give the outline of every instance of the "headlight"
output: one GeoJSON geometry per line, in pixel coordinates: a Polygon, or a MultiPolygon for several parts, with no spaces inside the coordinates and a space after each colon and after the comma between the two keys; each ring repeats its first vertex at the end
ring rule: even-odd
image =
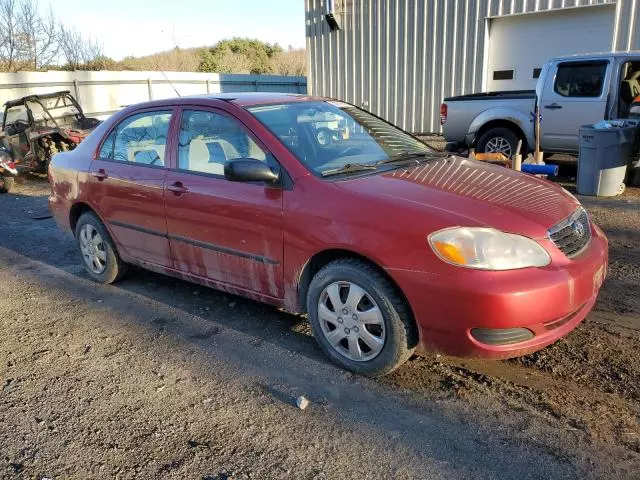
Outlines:
{"type": "Polygon", "coordinates": [[[506,270],[530,267],[540,267],[548,265],[551,259],[546,250],[535,241],[525,237],[513,234],[509,234],[490,228],[462,227],[443,229],[428,236],[429,243],[434,252],[445,262],[458,266],[477,269],[492,270],[506,270]]]}

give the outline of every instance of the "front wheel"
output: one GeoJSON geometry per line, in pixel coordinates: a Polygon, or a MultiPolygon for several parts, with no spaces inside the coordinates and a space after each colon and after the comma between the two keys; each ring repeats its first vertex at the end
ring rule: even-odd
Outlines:
{"type": "Polygon", "coordinates": [[[417,331],[408,306],[388,279],[376,268],[364,262],[354,259],[342,259],[330,263],[321,269],[312,279],[307,296],[307,309],[314,337],[327,356],[342,367],[358,374],[374,377],[389,373],[406,361],[412,354],[417,343],[417,331]]]}
{"type": "Polygon", "coordinates": [[[102,223],[95,214],[88,212],[81,215],[77,223],[75,231],[76,243],[84,265],[85,269],[92,279],[100,283],[109,284],[119,280],[124,274],[126,270],[126,265],[120,259],[115,246],[108,232],[102,223]]]}
{"type": "Polygon", "coordinates": [[[8,176],[4,177],[0,176],[0,193],[10,193],[13,189],[15,185],[15,181],[14,177],[10,177],[8,176]]]}

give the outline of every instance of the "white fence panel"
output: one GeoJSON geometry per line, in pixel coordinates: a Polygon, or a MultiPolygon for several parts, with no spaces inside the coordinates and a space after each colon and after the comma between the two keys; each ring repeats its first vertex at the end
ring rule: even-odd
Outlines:
{"type": "Polygon", "coordinates": [[[49,71],[47,72],[32,72],[0,73],[0,104],[31,94],[37,94],[68,90],[77,98],[87,116],[103,118],[128,105],[155,99],[176,97],[176,89],[181,96],[226,92],[259,91],[297,93],[307,93],[306,77],[263,75],[222,74],[190,72],[169,72],[145,71],[75,71],[69,72],[49,71]]]}

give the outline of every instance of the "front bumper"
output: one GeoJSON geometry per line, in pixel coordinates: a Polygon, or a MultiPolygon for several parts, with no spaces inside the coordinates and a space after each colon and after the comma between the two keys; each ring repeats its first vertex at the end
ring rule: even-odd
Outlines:
{"type": "Polygon", "coordinates": [[[388,273],[392,276],[407,297],[417,322],[420,334],[420,350],[436,350],[450,355],[499,359],[515,357],[541,349],[567,334],[584,319],[593,306],[605,276],[608,257],[608,242],[601,230],[592,224],[592,241],[580,255],[570,260],[564,257],[564,262],[553,262],[547,267],[495,272],[474,270],[452,267],[451,274],[443,275],[412,271],[389,269],[388,273]],[[508,329],[525,328],[533,332],[533,337],[521,342],[505,344],[488,344],[480,341],[472,335],[472,329],[508,329]]]}

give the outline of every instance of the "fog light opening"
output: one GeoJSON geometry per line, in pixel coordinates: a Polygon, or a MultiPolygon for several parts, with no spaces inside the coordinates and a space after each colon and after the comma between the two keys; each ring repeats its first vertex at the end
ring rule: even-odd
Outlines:
{"type": "Polygon", "coordinates": [[[496,329],[486,328],[471,328],[471,334],[478,342],[489,345],[506,345],[524,342],[534,338],[534,333],[528,329],[524,328],[496,329]]]}

